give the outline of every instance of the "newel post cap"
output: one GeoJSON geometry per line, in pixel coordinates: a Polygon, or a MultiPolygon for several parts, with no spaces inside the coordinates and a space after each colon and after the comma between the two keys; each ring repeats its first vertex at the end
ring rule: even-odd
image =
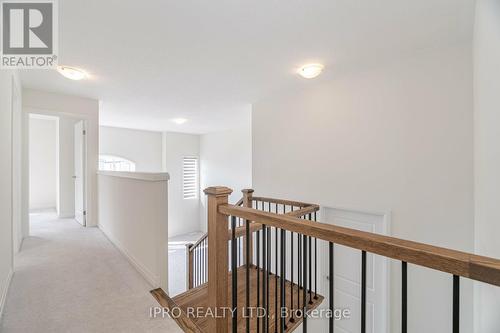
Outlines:
{"type": "Polygon", "coordinates": [[[246,194],[253,193],[254,191],[254,189],[242,189],[242,191],[241,189],[242,193],[246,194]]]}
{"type": "Polygon", "coordinates": [[[214,187],[209,187],[204,190],[204,192],[206,195],[210,195],[218,197],[223,196],[229,196],[233,191],[233,190],[227,187],[221,186],[212,186],[214,187]]]}

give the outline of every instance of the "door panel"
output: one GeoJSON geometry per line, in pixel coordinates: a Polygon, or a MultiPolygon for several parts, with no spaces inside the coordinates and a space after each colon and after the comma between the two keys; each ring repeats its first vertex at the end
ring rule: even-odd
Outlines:
{"type": "MultiPolygon", "coordinates": [[[[350,309],[352,318],[334,322],[336,331],[348,333],[356,333],[360,331],[361,325],[361,251],[340,245],[335,245],[334,266],[335,273],[334,280],[335,287],[334,296],[335,308],[350,309]]],[[[388,295],[388,259],[367,253],[367,333],[381,333],[388,332],[388,309],[389,304],[388,295]]],[[[361,211],[324,207],[322,211],[322,222],[359,230],[381,234],[387,234],[389,218],[387,214],[369,213],[361,211]]]]}
{"type": "Polygon", "coordinates": [[[74,174],[75,188],[75,220],[85,227],[86,221],[85,189],[85,126],[84,121],[80,121],[75,123],[74,140],[74,166],[75,170],[74,174]]]}

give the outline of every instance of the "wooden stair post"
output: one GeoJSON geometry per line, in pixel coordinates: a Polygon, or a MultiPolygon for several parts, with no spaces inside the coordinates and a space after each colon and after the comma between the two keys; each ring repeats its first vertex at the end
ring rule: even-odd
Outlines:
{"type": "Polygon", "coordinates": [[[210,319],[209,332],[228,333],[228,327],[230,312],[225,310],[230,308],[228,294],[228,217],[218,212],[218,206],[224,204],[228,204],[228,197],[232,193],[232,189],[225,187],[210,187],[203,190],[207,197],[208,215],[207,213],[208,226],[208,305],[215,317],[210,319]]]}
{"type": "MultiPolygon", "coordinates": [[[[249,262],[251,266],[253,263],[253,240],[252,242],[253,236],[252,238],[253,233],[251,231],[250,236],[251,237],[247,240],[246,233],[243,239],[244,259],[244,263],[246,263],[246,257],[249,256],[249,262]],[[249,242],[249,250],[247,254],[246,252],[247,246],[247,242],[249,242]]],[[[243,196],[243,207],[252,208],[253,206],[253,194],[254,190],[252,189],[244,189],[242,190],[243,196]]],[[[246,227],[246,224],[244,224],[244,227],[246,227]]]]}
{"type": "Polygon", "coordinates": [[[193,272],[194,268],[193,257],[193,253],[190,248],[194,245],[190,243],[186,245],[186,270],[187,290],[194,288],[193,287],[193,281],[194,277],[193,272]]]}

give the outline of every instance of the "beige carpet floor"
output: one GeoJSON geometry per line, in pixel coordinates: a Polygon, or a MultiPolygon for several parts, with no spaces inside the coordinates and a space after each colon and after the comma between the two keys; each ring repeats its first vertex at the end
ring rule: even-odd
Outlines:
{"type": "Polygon", "coordinates": [[[150,307],[158,305],[149,293],[151,288],[148,284],[109,241],[98,228],[84,228],[71,219],[58,219],[54,213],[43,213],[31,214],[31,236],[24,240],[21,251],[15,258],[15,271],[7,297],[6,306],[0,325],[0,332],[32,333],[41,332],[164,332],[182,332],[171,318],[150,318],[150,307]]]}

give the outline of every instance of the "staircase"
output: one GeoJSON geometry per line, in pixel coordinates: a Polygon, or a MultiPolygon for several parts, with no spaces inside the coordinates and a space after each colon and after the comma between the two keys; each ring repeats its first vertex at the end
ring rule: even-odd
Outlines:
{"type": "MultiPolygon", "coordinates": [[[[460,276],[494,285],[500,286],[500,260],[356,230],[316,222],[319,206],[301,202],[252,196],[254,190],[243,190],[243,198],[235,205],[228,204],[228,197],[233,191],[222,186],[205,189],[208,200],[208,233],[187,248],[188,273],[186,278],[189,290],[171,299],[162,289],[153,289],[152,294],[163,307],[176,312],[175,320],[185,332],[292,332],[302,324],[303,332],[307,331],[308,315],[324,301],[324,296],[317,293],[318,273],[318,240],[328,242],[329,276],[333,276],[334,258],[333,253],[334,243],[357,249],[361,252],[361,269],[360,332],[365,333],[367,329],[366,280],[367,273],[366,256],[368,252],[401,261],[401,331],[407,333],[407,265],[413,264],[452,274],[453,294],[453,308],[450,317],[453,322],[453,333],[459,333],[460,295],[460,276]]],[[[332,314],[334,307],[334,280],[328,279],[328,309],[332,314]]],[[[331,315],[328,319],[330,332],[334,332],[334,320],[331,315]]]]}

